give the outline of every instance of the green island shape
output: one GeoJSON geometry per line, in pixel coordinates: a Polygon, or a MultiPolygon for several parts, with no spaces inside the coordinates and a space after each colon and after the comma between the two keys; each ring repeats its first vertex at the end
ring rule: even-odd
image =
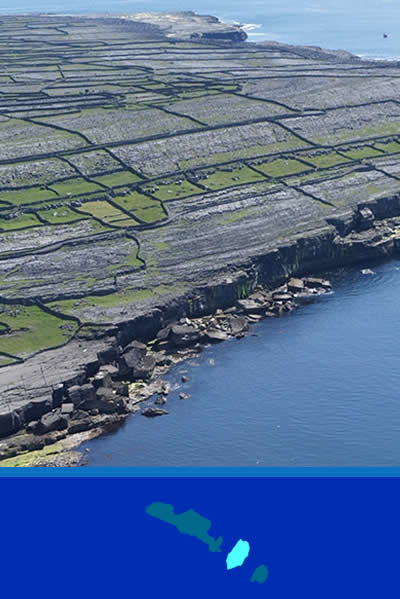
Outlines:
{"type": "Polygon", "coordinates": [[[255,582],[264,583],[266,580],[268,576],[268,570],[266,566],[264,565],[259,565],[254,571],[252,575],[250,580],[251,582],[255,582]]]}
{"type": "Polygon", "coordinates": [[[211,525],[211,521],[198,514],[195,510],[190,509],[180,514],[175,514],[173,505],[158,502],[154,502],[146,508],[146,513],[153,517],[168,523],[176,527],[179,532],[195,537],[206,544],[211,552],[221,551],[220,547],[223,541],[222,537],[215,539],[208,534],[211,525]]]}

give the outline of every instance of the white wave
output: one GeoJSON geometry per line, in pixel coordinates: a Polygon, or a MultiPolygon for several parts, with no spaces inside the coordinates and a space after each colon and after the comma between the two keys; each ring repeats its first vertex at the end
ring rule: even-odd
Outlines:
{"type": "Polygon", "coordinates": [[[252,31],[252,30],[261,28],[262,26],[261,24],[247,23],[241,25],[242,29],[243,29],[246,31],[252,31]]]}
{"type": "Polygon", "coordinates": [[[393,56],[389,57],[375,56],[367,54],[356,54],[356,56],[357,56],[363,60],[368,60],[381,61],[388,62],[386,61],[392,62],[396,62],[400,61],[400,56],[393,56]]]}
{"type": "Polygon", "coordinates": [[[254,33],[248,33],[249,37],[262,36],[267,37],[270,39],[274,39],[275,41],[276,36],[271,35],[265,32],[256,32],[254,33]]]}

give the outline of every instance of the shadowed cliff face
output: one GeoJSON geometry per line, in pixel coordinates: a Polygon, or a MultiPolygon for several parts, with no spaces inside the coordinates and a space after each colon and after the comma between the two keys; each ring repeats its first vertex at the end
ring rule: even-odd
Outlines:
{"type": "Polygon", "coordinates": [[[123,345],[135,338],[151,339],[168,322],[186,315],[202,314],[232,305],[258,285],[279,285],[289,276],[397,252],[400,178],[399,101],[400,82],[398,65],[360,61],[346,54],[274,44],[230,44],[190,40],[201,20],[206,34],[240,34],[240,29],[190,14],[169,16],[179,24],[186,23],[188,37],[181,39],[164,15],[114,19],[58,17],[3,17],[0,26],[0,47],[7,72],[0,80],[0,434],[14,432],[26,423],[22,417],[28,402],[42,402],[39,411],[55,409],[57,383],[64,383],[62,395],[71,386],[86,385],[99,368],[98,354],[114,342],[123,345]]]}
{"type": "Polygon", "coordinates": [[[205,32],[201,34],[201,39],[208,40],[238,42],[245,41],[247,38],[247,34],[243,31],[228,31],[224,32],[205,32]]]}

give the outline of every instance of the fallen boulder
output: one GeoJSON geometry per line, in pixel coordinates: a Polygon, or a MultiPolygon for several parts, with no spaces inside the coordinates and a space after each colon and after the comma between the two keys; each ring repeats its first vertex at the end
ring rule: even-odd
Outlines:
{"type": "Polygon", "coordinates": [[[236,335],[241,334],[247,331],[249,327],[247,318],[242,316],[231,316],[229,319],[229,327],[232,334],[236,336],[236,335]]]}
{"type": "Polygon", "coordinates": [[[52,412],[42,416],[35,429],[35,434],[44,434],[49,432],[58,430],[59,431],[66,429],[68,426],[68,421],[66,417],[60,413],[56,413],[52,412]]]}
{"type": "Polygon", "coordinates": [[[206,330],[205,335],[206,339],[207,339],[212,342],[218,342],[227,340],[230,336],[228,334],[222,331],[216,330],[206,330]]]}
{"type": "Polygon", "coordinates": [[[293,299],[293,295],[290,293],[274,293],[273,296],[273,300],[276,301],[281,302],[285,302],[289,301],[293,299]]]}
{"type": "Polygon", "coordinates": [[[61,406],[61,414],[64,415],[71,415],[74,411],[75,407],[73,403],[63,403],[61,406]]]}
{"type": "Polygon", "coordinates": [[[146,346],[137,343],[131,345],[127,352],[120,358],[119,365],[119,373],[121,376],[125,376],[131,379],[140,378],[148,378],[151,374],[155,366],[155,362],[154,358],[148,360],[152,357],[146,356],[146,346]]]}
{"type": "Polygon", "coordinates": [[[47,398],[45,399],[41,399],[29,402],[24,408],[23,413],[23,418],[26,423],[39,420],[43,415],[51,411],[53,407],[52,401],[47,398]]]}
{"type": "Polygon", "coordinates": [[[166,410],[161,408],[149,406],[149,407],[144,408],[141,413],[145,416],[148,417],[153,417],[162,415],[170,413],[166,410]]]}
{"type": "Polygon", "coordinates": [[[237,300],[236,304],[238,308],[244,311],[245,313],[250,314],[258,314],[262,312],[263,308],[261,304],[253,300],[249,299],[243,299],[241,300],[237,300]]]}
{"type": "Polygon", "coordinates": [[[79,386],[74,386],[68,389],[68,397],[71,403],[77,406],[84,402],[89,401],[95,397],[95,388],[90,384],[89,383],[79,386]]]}
{"type": "Polygon", "coordinates": [[[16,411],[11,411],[6,413],[0,414],[0,437],[10,435],[16,432],[20,429],[22,424],[20,416],[18,415],[16,411]]]}
{"type": "Polygon", "coordinates": [[[190,325],[175,325],[171,328],[170,339],[171,343],[177,347],[186,347],[195,344],[199,340],[200,336],[199,330],[190,325]]]}
{"type": "Polygon", "coordinates": [[[308,288],[323,289],[327,290],[331,289],[331,283],[327,280],[322,279],[314,277],[308,277],[304,279],[305,286],[308,288]]]}
{"type": "Polygon", "coordinates": [[[300,292],[304,290],[305,285],[303,280],[298,278],[292,278],[288,281],[287,286],[288,290],[297,293],[295,292],[300,292]]]}
{"type": "Polygon", "coordinates": [[[117,345],[112,345],[106,349],[99,352],[98,352],[97,356],[100,363],[105,365],[106,364],[115,363],[118,361],[119,355],[119,350],[117,345]]]}
{"type": "Polygon", "coordinates": [[[171,328],[172,327],[168,326],[162,329],[158,332],[156,337],[158,341],[164,341],[168,339],[171,331],[171,328]]]}
{"type": "Polygon", "coordinates": [[[61,404],[63,400],[64,394],[64,386],[62,383],[58,383],[53,389],[52,393],[53,407],[59,407],[61,404]]]}
{"type": "Polygon", "coordinates": [[[86,412],[98,411],[98,413],[105,414],[112,414],[118,412],[123,414],[126,410],[126,406],[124,398],[118,395],[115,391],[110,388],[105,387],[101,387],[97,389],[95,397],[89,400],[84,402],[80,405],[80,409],[86,412]]]}
{"type": "Polygon", "coordinates": [[[134,379],[149,379],[151,376],[156,365],[156,361],[154,357],[150,355],[146,355],[137,365],[132,368],[132,374],[134,379]]]}

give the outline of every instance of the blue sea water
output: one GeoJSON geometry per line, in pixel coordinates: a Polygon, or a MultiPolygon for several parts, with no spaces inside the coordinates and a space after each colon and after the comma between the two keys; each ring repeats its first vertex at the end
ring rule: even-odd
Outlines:
{"type": "Polygon", "coordinates": [[[251,0],[247,2],[240,0],[70,0],[15,0],[11,3],[5,0],[0,0],[0,14],[31,12],[53,12],[79,14],[91,12],[130,13],[145,11],[160,11],[193,10],[199,13],[216,15],[226,22],[238,22],[246,24],[250,41],[274,40],[279,42],[308,45],[315,45],[332,49],[344,49],[363,56],[382,58],[400,58],[400,5],[398,0],[311,0],[251,0]],[[383,33],[387,33],[389,38],[383,39],[383,33]]]}
{"type": "Polygon", "coordinates": [[[180,387],[170,395],[166,405],[170,414],[152,419],[137,414],[130,417],[117,432],[103,436],[86,444],[89,466],[386,466],[400,466],[400,324],[399,309],[400,283],[400,261],[392,261],[373,267],[376,275],[362,275],[359,267],[337,271],[331,277],[335,292],[303,305],[292,314],[253,325],[250,335],[241,340],[234,339],[208,348],[196,359],[177,365],[169,372],[167,379],[180,387]],[[181,391],[192,395],[188,400],[178,399],[181,391]],[[190,379],[187,383],[180,382],[183,373],[190,379]]]}

